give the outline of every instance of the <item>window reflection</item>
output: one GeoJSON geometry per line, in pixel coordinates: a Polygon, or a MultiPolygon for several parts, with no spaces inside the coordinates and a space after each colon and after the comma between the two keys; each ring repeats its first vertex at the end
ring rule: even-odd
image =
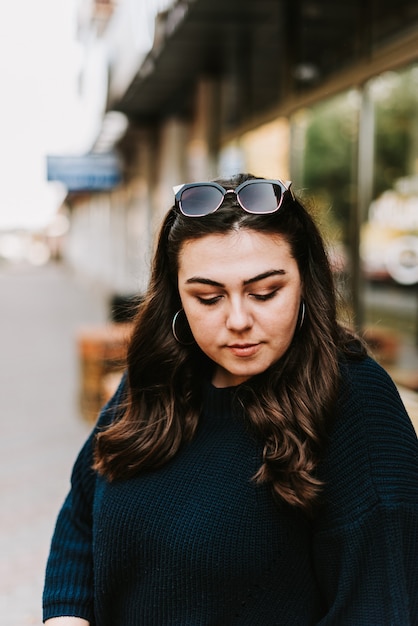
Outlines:
{"type": "MultiPolygon", "coordinates": [[[[397,353],[394,362],[388,365],[402,371],[406,369],[413,370],[418,368],[418,142],[418,64],[398,72],[388,72],[370,81],[369,85],[374,113],[374,141],[373,194],[361,235],[361,255],[365,281],[365,292],[364,296],[366,320],[370,327],[383,330],[397,341],[397,353]]],[[[394,371],[395,376],[402,377],[402,373],[394,371]]]]}
{"type": "Polygon", "coordinates": [[[354,312],[350,304],[355,289],[361,302],[363,326],[379,360],[401,381],[414,388],[412,373],[417,372],[415,385],[418,390],[418,64],[398,71],[387,72],[370,81],[361,91],[351,90],[299,112],[292,118],[292,176],[313,200],[313,210],[318,216],[329,245],[340,287],[346,295],[346,306],[350,315],[354,312]],[[369,109],[368,126],[359,137],[363,93],[367,96],[369,109]],[[361,280],[354,284],[351,274],[355,273],[357,261],[361,280]],[[367,203],[362,208],[359,203],[366,184],[367,203]],[[360,216],[360,242],[354,228],[360,216]],[[363,161],[359,156],[359,145],[363,148],[363,161]],[[359,169],[368,171],[366,178],[359,169]],[[409,371],[409,379],[405,378],[404,371],[409,371]]]}

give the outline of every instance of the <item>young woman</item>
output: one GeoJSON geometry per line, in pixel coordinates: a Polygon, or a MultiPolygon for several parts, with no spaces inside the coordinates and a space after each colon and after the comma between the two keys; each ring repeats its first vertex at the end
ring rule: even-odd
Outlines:
{"type": "Polygon", "coordinates": [[[313,220],[285,183],[240,175],[231,180],[184,185],[176,189],[175,202],[162,224],[147,295],[138,312],[128,354],[127,372],[74,465],[71,490],[60,512],[51,546],[44,593],[44,618],[49,626],[148,626],[399,625],[418,624],[418,446],[415,433],[392,380],[366,353],[362,344],[338,323],[333,278],[321,237],[313,220]]]}

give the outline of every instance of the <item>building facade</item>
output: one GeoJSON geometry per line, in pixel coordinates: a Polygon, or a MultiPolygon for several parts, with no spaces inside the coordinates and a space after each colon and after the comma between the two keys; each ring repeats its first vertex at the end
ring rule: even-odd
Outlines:
{"type": "Polygon", "coordinates": [[[122,181],[112,189],[71,191],[66,199],[71,211],[71,228],[66,257],[78,269],[106,285],[110,291],[129,294],[145,289],[154,235],[164,213],[172,205],[172,185],[247,171],[266,177],[293,179],[295,191],[308,199],[323,228],[345,302],[345,307],[359,329],[375,329],[377,350],[382,348],[382,358],[410,363],[410,370],[418,366],[418,7],[413,0],[356,0],[343,4],[328,0],[187,0],[143,3],[138,0],[121,0],[117,3],[90,1],[91,11],[83,14],[80,30],[91,53],[99,46],[106,64],[107,90],[101,129],[91,151],[116,150],[123,163],[122,181]],[[112,114],[126,121],[123,132],[106,134],[112,114]]]}

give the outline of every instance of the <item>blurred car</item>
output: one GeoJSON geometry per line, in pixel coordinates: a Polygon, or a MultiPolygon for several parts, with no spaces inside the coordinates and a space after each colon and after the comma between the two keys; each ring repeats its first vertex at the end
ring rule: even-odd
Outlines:
{"type": "MultiPolygon", "coordinates": [[[[360,256],[364,275],[367,279],[377,281],[392,281],[404,285],[413,285],[418,283],[418,193],[406,193],[405,181],[410,179],[401,179],[399,188],[385,192],[370,205],[368,220],[362,227],[361,234],[360,256]]],[[[417,183],[414,176],[413,181],[417,183]]]]}

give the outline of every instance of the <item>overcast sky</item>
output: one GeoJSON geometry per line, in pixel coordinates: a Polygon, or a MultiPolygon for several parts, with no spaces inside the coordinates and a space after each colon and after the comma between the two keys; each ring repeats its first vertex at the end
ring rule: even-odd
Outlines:
{"type": "MultiPolygon", "coordinates": [[[[56,184],[46,182],[46,154],[82,154],[90,149],[97,134],[99,119],[97,106],[104,103],[99,67],[89,77],[89,94],[77,95],[77,81],[82,61],[82,49],[76,38],[76,0],[0,0],[0,86],[2,96],[0,102],[0,230],[23,227],[30,228],[41,227],[47,223],[65,196],[65,191],[56,184]]],[[[171,4],[174,0],[125,0],[126,13],[131,18],[127,27],[141,49],[151,46],[155,13],[171,4]]]]}
{"type": "Polygon", "coordinates": [[[56,207],[54,187],[45,182],[45,154],[76,151],[77,134],[76,127],[78,111],[74,88],[79,60],[79,48],[75,41],[74,0],[15,0],[0,3],[0,79],[2,97],[0,103],[0,229],[23,226],[32,227],[44,224],[56,207]]]}

